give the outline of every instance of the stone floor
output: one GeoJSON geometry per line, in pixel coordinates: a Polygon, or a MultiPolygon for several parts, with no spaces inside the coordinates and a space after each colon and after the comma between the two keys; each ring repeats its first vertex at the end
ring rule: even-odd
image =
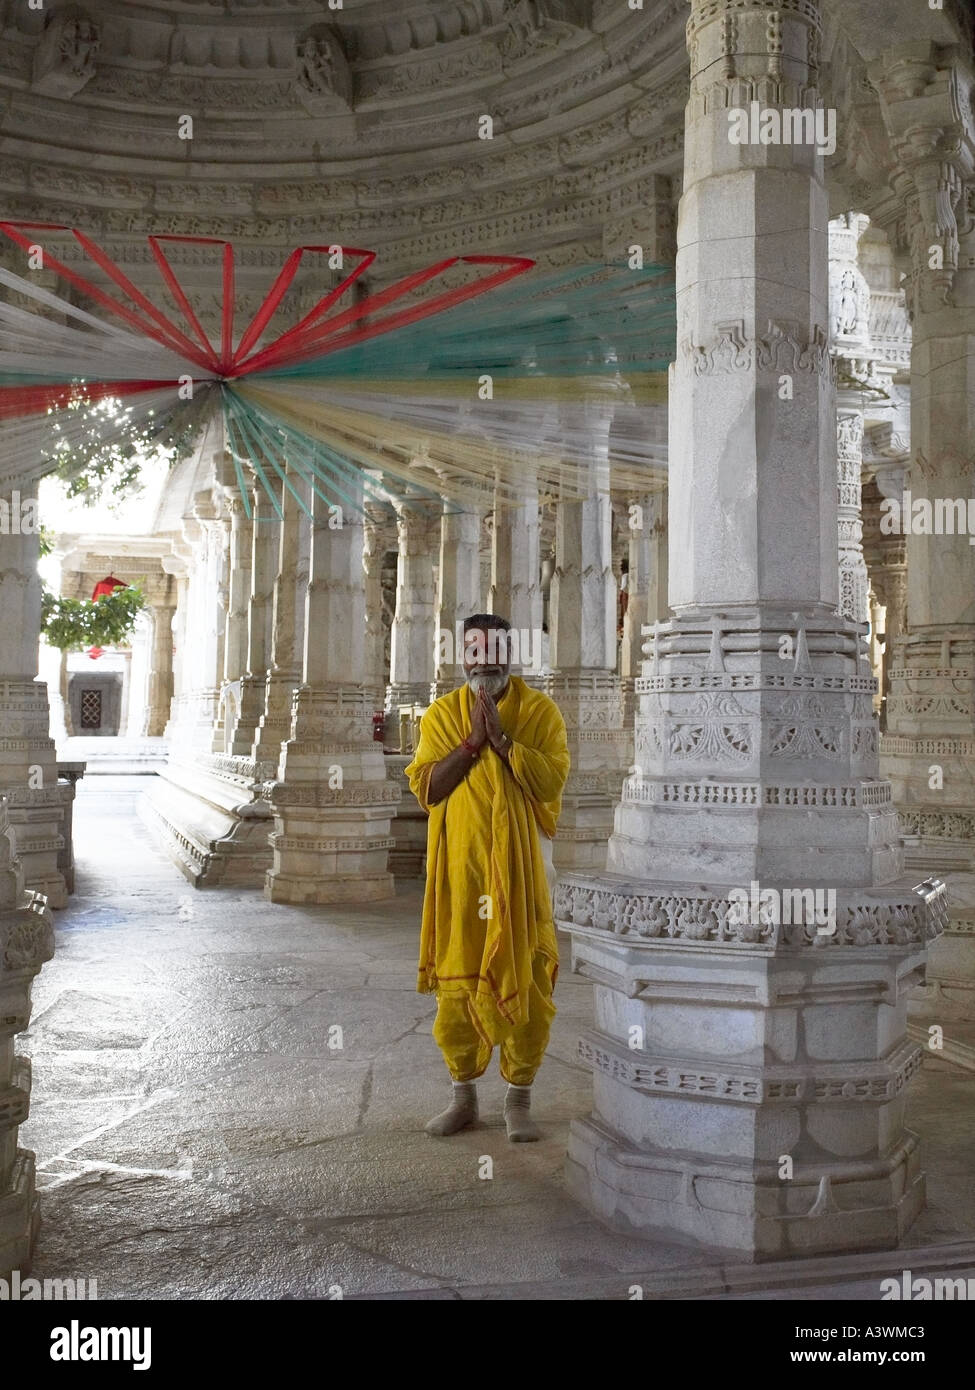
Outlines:
{"type": "Polygon", "coordinates": [[[930,1058],[913,1093],[912,1125],[924,1135],[930,1204],[902,1252],[760,1266],[736,1265],[714,1253],[649,1243],[608,1232],[564,1194],[561,1171],[569,1117],[589,1110],[590,1075],[574,1059],[576,1033],[589,1022],[590,988],[563,973],[552,1044],[537,1086],[537,1112],[547,1136],[539,1145],[508,1145],[500,1115],[503,1087],[495,1068],[481,1084],[483,1125],[450,1140],[431,1140],[421,1126],[447,1099],[446,1074],[430,1035],[434,1002],[414,992],[420,889],[405,885],[393,903],[354,910],[271,906],[256,892],[193,890],[152,844],[134,809],[148,778],[103,776],[80,783],[75,815],[77,891],[68,908],[57,915],[58,954],[36,981],[34,1021],[18,1045],[34,1059],[34,1099],[21,1142],[37,1151],[44,1220],[33,1272],[40,1277],[97,1277],[99,1298],[296,1298],[342,1296],[495,1299],[632,1297],[636,1285],[646,1298],[878,1298],[878,1278],[904,1269],[975,1276],[975,1202],[971,1157],[975,1076],[930,1058]],[[493,1178],[480,1177],[484,1155],[493,1159],[493,1178]]]}

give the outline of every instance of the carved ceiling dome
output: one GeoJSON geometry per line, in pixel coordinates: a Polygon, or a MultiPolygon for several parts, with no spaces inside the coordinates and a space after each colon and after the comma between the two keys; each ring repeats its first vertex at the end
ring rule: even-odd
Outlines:
{"type": "MultiPolygon", "coordinates": [[[[683,159],[683,112],[688,97],[687,0],[646,0],[639,10],[620,0],[272,0],[46,0],[38,10],[24,0],[0,0],[0,212],[7,217],[81,225],[122,260],[145,261],[147,232],[228,237],[248,250],[252,263],[280,264],[279,248],[328,239],[378,250],[380,280],[447,255],[481,252],[528,254],[550,267],[622,258],[633,241],[666,258],[683,159]]],[[[876,27],[855,11],[855,43],[838,23],[849,7],[827,0],[821,55],[825,103],[838,107],[845,138],[827,166],[834,215],[855,206],[907,244],[904,202],[887,177],[893,159],[874,83],[935,82],[929,71],[873,70],[877,44],[916,29],[943,44],[951,38],[959,0],[876,27]]],[[[947,109],[970,110],[970,93],[945,95],[947,109]]]]}
{"type": "Polygon", "coordinates": [[[213,234],[278,246],[322,235],[325,211],[330,235],[363,245],[393,244],[396,264],[415,264],[445,251],[575,244],[574,259],[601,256],[603,230],[611,218],[654,201],[653,179],[679,170],[687,79],[684,45],[685,0],[661,0],[639,12],[611,0],[363,0],[335,10],[324,0],[48,0],[39,12],[18,0],[0,0],[0,93],[5,107],[0,136],[0,207],[6,216],[77,223],[106,238],[142,237],[148,231],[213,234]]]}

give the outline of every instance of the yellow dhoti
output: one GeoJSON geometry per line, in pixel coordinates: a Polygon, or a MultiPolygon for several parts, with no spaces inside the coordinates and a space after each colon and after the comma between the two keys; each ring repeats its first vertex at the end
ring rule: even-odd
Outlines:
{"type": "Polygon", "coordinates": [[[429,814],[426,888],[423,909],[417,990],[438,995],[438,1010],[434,1033],[454,1080],[472,1080],[486,1069],[494,1045],[501,1044],[501,1074],[514,1085],[529,1085],[544,1053],[554,1009],[551,999],[559,965],[549,883],[540,835],[553,837],[569,765],[564,723],[555,703],[514,676],[497,707],[502,727],[512,741],[508,765],[487,745],[464,779],[445,800],[431,806],[428,793],[432,768],[470,734],[473,697],[467,684],[436,701],[422,718],[418,748],[406,772],[413,792],[429,814]]]}

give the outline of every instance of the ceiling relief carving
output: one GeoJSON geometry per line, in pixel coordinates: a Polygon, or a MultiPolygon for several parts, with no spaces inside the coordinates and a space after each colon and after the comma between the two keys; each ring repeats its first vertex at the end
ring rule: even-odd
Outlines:
{"type": "Polygon", "coordinates": [[[35,51],[32,67],[32,87],[34,91],[58,98],[70,98],[82,90],[95,74],[95,58],[100,48],[100,30],[87,12],[76,6],[69,6],[58,13],[49,14],[35,51]]]}
{"type": "Polygon", "coordinates": [[[101,0],[96,33],[85,30],[81,11],[59,5],[47,27],[21,4],[0,0],[0,103],[6,111],[0,138],[0,204],[6,216],[81,225],[106,239],[123,260],[145,254],[134,241],[148,231],[217,236],[269,246],[321,237],[327,211],[329,238],[377,245],[390,272],[423,256],[518,246],[555,266],[600,253],[607,218],[624,234],[642,200],[655,201],[653,178],[679,172],[683,145],[685,0],[664,0],[643,12],[598,0],[428,0],[391,7],[366,0],[339,11],[317,3],[171,4],[101,0]],[[57,35],[80,72],[69,94],[62,75],[42,89],[30,77],[57,35]],[[181,142],[175,132],[183,112],[194,115],[193,140],[181,142]],[[478,118],[491,113],[497,139],[478,140],[478,118]]]}
{"type": "MultiPolygon", "coordinates": [[[[680,177],[687,92],[686,0],[655,0],[636,11],[620,0],[359,0],[335,10],[324,0],[91,0],[85,5],[51,0],[38,12],[17,0],[0,0],[0,205],[8,216],[84,225],[111,240],[117,255],[148,230],[196,233],[273,246],[321,236],[368,239],[383,251],[388,269],[444,251],[505,249],[570,259],[583,247],[628,245],[661,220],[653,180],[680,177]],[[194,117],[193,141],[177,139],[177,122],[185,112],[194,117]],[[492,115],[495,139],[478,139],[478,119],[492,115]]],[[[843,7],[828,0],[822,59],[826,101],[837,105],[845,138],[827,167],[835,216],[851,208],[867,213],[908,251],[911,233],[904,201],[888,177],[895,161],[871,62],[861,57],[844,26],[843,7]]],[[[960,227],[972,197],[965,187],[952,205],[960,227]]],[[[932,220],[914,189],[922,228],[932,220]]]]}
{"type": "Polygon", "coordinates": [[[340,38],[335,29],[325,26],[318,26],[301,35],[296,41],[296,76],[300,99],[309,111],[317,115],[334,111],[351,110],[353,103],[353,75],[340,38]]]}

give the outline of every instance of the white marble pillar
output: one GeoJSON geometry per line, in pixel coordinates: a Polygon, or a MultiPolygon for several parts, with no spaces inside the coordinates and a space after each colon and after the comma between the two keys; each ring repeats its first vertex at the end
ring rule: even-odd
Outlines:
{"type": "Polygon", "coordinates": [[[636,684],[642,670],[643,629],[645,625],[666,621],[669,616],[667,597],[668,544],[667,539],[667,494],[665,490],[631,498],[626,508],[626,523],[628,535],[627,605],[624,613],[620,666],[621,682],[624,704],[624,727],[629,730],[633,724],[638,703],[636,684]]]}
{"type": "Polygon", "coordinates": [[[593,1114],[571,1125],[567,1171],[569,1189],[603,1218],[627,1231],[677,1237],[762,1258],[895,1246],[924,1202],[916,1139],[903,1126],[904,1086],[919,1065],[919,1050],[906,1040],[906,997],[921,971],[944,885],[918,894],[903,880],[890,786],[879,778],[871,678],[857,629],[839,615],[834,395],[827,334],[827,210],[821,155],[813,144],[736,143],[728,113],[755,100],[781,120],[782,110],[818,106],[819,0],[770,12],[763,0],[692,0],[687,36],[691,68],[677,254],[677,359],[671,369],[669,496],[671,622],[656,625],[640,685],[636,762],[645,772],[627,780],[602,876],[563,875],[556,892],[555,917],[573,934],[572,967],[594,981],[595,1027],[581,1045],[594,1067],[593,1114]]]}
{"type": "Polygon", "coordinates": [[[314,495],[309,576],[307,589],[302,683],[295,696],[291,736],[282,749],[277,781],[268,788],[275,828],[271,838],[273,864],[266,877],[265,893],[272,901],[295,903],[359,902],[382,900],[393,895],[393,880],[386,863],[393,844],[390,822],[400,789],[386,779],[382,746],[373,740],[372,719],[382,693],[367,681],[367,658],[363,518],[360,511],[345,507],[339,526],[331,509],[314,495]]]}
{"type": "MultiPolygon", "coordinates": [[[[51,737],[47,685],[36,679],[38,671],[42,588],[38,572],[39,532],[18,529],[8,520],[9,529],[0,528],[0,768],[0,793],[6,794],[8,826],[15,853],[21,860],[28,888],[45,894],[51,907],[63,907],[68,899],[64,879],[56,863],[62,846],[63,794],[58,785],[55,744],[51,737]]],[[[20,501],[32,494],[26,486],[3,490],[0,500],[8,518],[21,519],[20,501]]]]}
{"type": "Polygon", "coordinates": [[[390,681],[386,692],[385,709],[394,713],[400,704],[428,705],[435,676],[437,623],[436,600],[436,570],[439,551],[440,529],[439,508],[419,498],[410,498],[396,502],[398,550],[396,605],[392,628],[390,681]]]}
{"type": "Polygon", "coordinates": [[[556,507],[555,568],[551,583],[549,617],[551,673],[544,678],[544,689],[560,707],[566,725],[571,767],[562,800],[562,811],[552,853],[558,868],[604,869],[607,840],[612,829],[614,808],[629,759],[629,741],[623,725],[622,697],[617,667],[617,587],[612,558],[612,519],[608,446],[611,412],[603,406],[584,408],[590,442],[589,495],[581,500],[560,500],[556,507]]]}
{"type": "Polygon", "coordinates": [[[519,497],[516,501],[506,500],[496,489],[491,534],[491,580],[486,610],[506,617],[517,634],[518,658],[512,669],[533,684],[540,683],[543,663],[542,648],[543,600],[541,585],[540,516],[537,482],[531,474],[526,474],[519,497]]]}
{"type": "MultiPolygon", "coordinates": [[[[277,533],[277,554],[271,601],[271,642],[270,663],[266,675],[264,708],[255,731],[254,756],[261,764],[272,760],[275,775],[283,744],[290,736],[293,696],[301,682],[301,649],[298,631],[298,592],[296,580],[302,531],[307,529],[307,518],[290,487],[284,487],[281,498],[282,516],[277,533]]],[[[293,469],[289,475],[291,483],[302,499],[311,493],[307,485],[293,469]]],[[[307,571],[303,582],[307,586],[307,571]]]]}
{"type": "MultiPolygon", "coordinates": [[[[227,751],[234,755],[248,757],[252,754],[258,728],[266,707],[268,675],[271,667],[276,573],[280,557],[282,521],[263,487],[255,487],[252,494],[253,523],[247,625],[246,672],[240,681],[240,701],[237,723],[227,751]]],[[[284,513],[280,487],[275,494],[284,513]]],[[[293,507],[298,505],[291,496],[293,507]]]]}
{"type": "Polygon", "coordinates": [[[862,545],[861,487],[862,447],[864,424],[862,393],[856,390],[837,390],[837,484],[838,496],[839,602],[840,612],[856,624],[869,623],[868,576],[862,545]]]}
{"type": "Polygon", "coordinates": [[[867,568],[863,553],[861,503],[865,400],[881,385],[872,356],[869,325],[870,290],[857,262],[859,242],[870,221],[866,216],[851,213],[829,222],[830,347],[837,367],[837,453],[839,608],[842,615],[857,623],[869,622],[867,568]]]}
{"type": "Polygon", "coordinates": [[[156,603],[151,606],[152,631],[146,709],[141,733],[148,737],[156,737],[164,734],[169,719],[174,690],[173,649],[174,644],[173,627],[175,604],[156,603]]]}
{"type": "Polygon", "coordinates": [[[907,564],[906,537],[900,534],[886,534],[881,531],[884,498],[900,499],[907,484],[908,470],[906,463],[875,471],[873,482],[867,487],[861,508],[864,530],[864,550],[870,583],[883,612],[883,628],[878,631],[877,647],[880,652],[881,686],[875,701],[880,704],[881,752],[881,770],[885,770],[886,701],[889,695],[891,662],[899,642],[907,630],[907,564]]]}
{"type": "Polygon", "coordinates": [[[21,861],[12,857],[5,800],[0,796],[0,1278],[8,1278],[13,1270],[28,1271],[39,1220],[38,1203],[34,1188],[35,1154],[18,1147],[18,1128],[28,1117],[31,1087],[31,1061],[14,1053],[15,1037],[26,1030],[30,1022],[32,982],[44,962],[52,957],[54,950],[53,919],[42,895],[25,889],[21,861]]]}
{"type": "Polygon", "coordinates": [[[178,758],[212,751],[224,677],[225,626],[229,604],[230,517],[224,514],[224,501],[205,488],[196,494],[191,514],[183,519],[183,546],[188,557],[188,581],[184,676],[184,688],[175,701],[168,731],[172,743],[171,756],[178,758]]]}
{"type": "Polygon", "coordinates": [[[175,576],[177,600],[173,622],[173,698],[170,706],[169,717],[163,731],[163,736],[169,738],[177,709],[186,689],[188,678],[187,644],[189,628],[189,610],[190,588],[187,560],[185,554],[175,554],[165,557],[163,563],[171,566],[170,572],[175,576]]]}
{"type": "Polygon", "coordinates": [[[382,568],[391,521],[392,511],[377,502],[366,505],[364,520],[364,549],[363,558],[366,592],[366,668],[369,682],[386,690],[385,635],[383,620],[382,568]]]}
{"type": "Polygon", "coordinates": [[[244,500],[238,488],[225,490],[226,505],[230,516],[228,603],[224,643],[223,680],[230,682],[238,680],[247,668],[248,632],[248,615],[252,585],[252,553],[255,510],[252,517],[247,516],[244,500]]]}
{"type": "Polygon", "coordinates": [[[253,559],[253,524],[245,523],[239,491],[228,483],[227,461],[218,454],[214,461],[215,488],[196,494],[192,518],[184,519],[184,540],[180,548],[188,570],[185,623],[180,619],[182,692],[173,700],[173,715],[167,728],[170,758],[139,809],[180,869],[198,887],[230,882],[259,886],[269,863],[270,807],[264,799],[262,771],[273,776],[274,761],[259,769],[252,755],[252,741],[246,738],[246,752],[238,756],[231,747],[240,712],[240,692],[249,656],[253,559]]]}
{"type": "Polygon", "coordinates": [[[884,685],[883,672],[884,667],[883,650],[883,636],[885,629],[885,609],[875,588],[871,585],[868,598],[870,613],[870,663],[878,688],[873,700],[875,712],[879,717],[882,711],[881,693],[884,685]]]}
{"type": "Polygon", "coordinates": [[[247,516],[244,501],[235,482],[222,488],[222,499],[229,521],[226,557],[227,569],[225,584],[226,599],[222,651],[222,679],[220,685],[220,702],[213,730],[212,751],[219,754],[227,751],[239,717],[240,684],[247,665],[248,609],[251,586],[252,520],[247,516]]]}
{"type": "Polygon", "coordinates": [[[435,679],[428,698],[434,699],[458,687],[464,681],[462,621],[480,610],[480,556],[481,516],[476,510],[445,499],[440,528],[440,542],[436,608],[436,657],[435,679]]]}
{"type": "Polygon", "coordinates": [[[930,954],[925,991],[915,1006],[936,1021],[975,1022],[975,551],[971,521],[957,525],[958,513],[975,514],[975,220],[975,126],[959,95],[975,83],[970,56],[921,41],[910,55],[910,70],[925,77],[904,83],[904,55],[895,51],[872,63],[869,76],[879,91],[887,132],[898,162],[891,179],[906,210],[899,247],[912,322],[910,512],[907,526],[907,631],[888,646],[890,678],[883,766],[893,785],[909,864],[918,872],[937,870],[949,882],[950,926],[930,954]]]}

